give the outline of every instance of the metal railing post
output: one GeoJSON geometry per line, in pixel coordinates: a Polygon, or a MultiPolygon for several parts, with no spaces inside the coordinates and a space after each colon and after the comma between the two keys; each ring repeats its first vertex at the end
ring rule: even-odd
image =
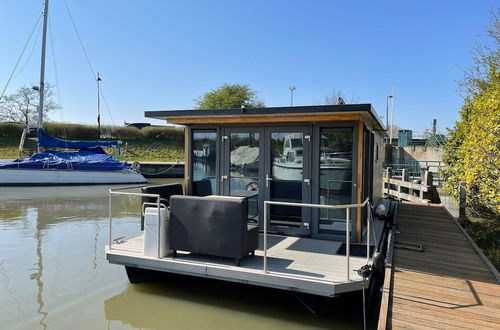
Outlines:
{"type": "Polygon", "coordinates": [[[112,247],[112,195],[110,190],[109,197],[109,207],[108,212],[109,210],[109,248],[111,251],[112,247]]]}
{"type": "Polygon", "coordinates": [[[159,260],[160,256],[160,250],[161,232],[160,227],[161,223],[160,218],[160,198],[158,195],[157,200],[157,257],[159,260]]]}
{"type": "Polygon", "coordinates": [[[263,243],[264,254],[263,267],[264,273],[267,273],[268,272],[267,267],[267,232],[268,212],[268,204],[266,200],[264,203],[264,222],[263,226],[264,244],[263,243]]]}
{"type": "Polygon", "coordinates": [[[346,208],[346,254],[347,274],[347,281],[350,281],[350,208],[346,208]]]}

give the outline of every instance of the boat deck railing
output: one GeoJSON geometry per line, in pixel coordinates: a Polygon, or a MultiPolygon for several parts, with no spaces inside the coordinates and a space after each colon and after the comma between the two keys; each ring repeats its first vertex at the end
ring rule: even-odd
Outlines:
{"type": "MultiPolygon", "coordinates": [[[[113,241],[112,234],[112,224],[113,220],[112,213],[112,199],[113,195],[124,195],[128,196],[149,197],[156,198],[156,202],[146,202],[142,203],[141,208],[141,215],[144,216],[145,206],[155,206],[157,209],[157,237],[159,238],[160,234],[161,208],[166,208],[166,206],[160,202],[161,198],[159,194],[155,194],[135,192],[127,192],[123,190],[129,190],[136,189],[144,187],[144,185],[140,186],[129,187],[110,189],[109,192],[109,249],[112,250],[112,245],[113,241]]],[[[160,240],[158,238],[157,249],[157,258],[160,258],[160,240]]]]}
{"type": "MultiPolygon", "coordinates": [[[[345,225],[346,237],[345,241],[346,259],[346,282],[351,281],[350,275],[351,271],[350,266],[350,260],[351,256],[350,252],[351,236],[351,209],[358,209],[358,212],[361,212],[362,208],[367,207],[366,254],[366,263],[370,262],[370,248],[372,225],[373,221],[369,197],[362,203],[356,204],[334,205],[299,203],[272,201],[264,201],[263,247],[263,267],[262,271],[266,274],[270,273],[268,266],[268,243],[269,209],[270,205],[275,205],[306,208],[312,208],[332,210],[345,209],[346,220],[345,225]]],[[[112,197],[115,195],[121,195],[156,198],[156,202],[146,202],[141,204],[141,214],[144,215],[145,206],[157,207],[157,258],[162,259],[160,249],[161,242],[160,237],[161,208],[166,208],[166,206],[160,202],[160,195],[136,192],[128,192],[123,190],[137,189],[145,186],[136,186],[134,187],[129,187],[113,189],[109,189],[109,250],[113,250],[112,222],[113,224],[112,207],[112,197]]]]}
{"type": "Polygon", "coordinates": [[[365,261],[368,263],[370,259],[370,238],[371,226],[373,219],[372,220],[371,204],[368,197],[363,203],[357,204],[333,205],[316,204],[270,201],[264,201],[264,214],[263,235],[264,239],[263,244],[263,251],[264,255],[263,264],[263,269],[264,273],[268,273],[268,258],[267,254],[268,250],[268,226],[269,206],[272,205],[289,206],[293,207],[326,209],[328,210],[337,209],[345,209],[346,213],[346,242],[345,240],[346,248],[346,280],[350,282],[350,239],[351,231],[350,210],[356,208],[357,208],[359,213],[363,207],[367,207],[367,218],[366,255],[367,260],[365,261]]]}

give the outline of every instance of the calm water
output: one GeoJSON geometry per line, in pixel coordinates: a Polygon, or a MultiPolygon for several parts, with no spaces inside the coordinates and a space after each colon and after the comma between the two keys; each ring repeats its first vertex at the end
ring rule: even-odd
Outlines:
{"type": "MultiPolygon", "coordinates": [[[[174,276],[169,276],[159,281],[145,284],[129,284],[123,267],[109,264],[105,259],[104,250],[108,235],[108,186],[78,186],[74,187],[0,187],[0,324],[2,329],[132,329],[137,328],[160,329],[301,329],[362,328],[361,298],[357,296],[334,300],[329,307],[335,311],[314,318],[291,293],[249,286],[174,276]]],[[[124,236],[129,237],[139,233],[139,200],[133,197],[116,197],[113,202],[115,219],[113,233],[114,237],[124,236]]]]}

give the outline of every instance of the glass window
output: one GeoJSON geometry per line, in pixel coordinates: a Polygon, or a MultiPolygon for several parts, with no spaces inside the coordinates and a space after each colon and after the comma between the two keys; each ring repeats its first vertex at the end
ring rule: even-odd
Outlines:
{"type": "Polygon", "coordinates": [[[259,142],[260,136],[258,132],[234,132],[229,135],[230,148],[229,179],[229,195],[235,196],[248,197],[248,209],[249,219],[258,223],[258,205],[259,183],[259,167],[260,157],[259,142]]]}
{"type": "Polygon", "coordinates": [[[203,130],[193,130],[192,137],[192,169],[193,185],[192,194],[195,196],[204,196],[216,194],[216,186],[217,182],[216,178],[217,134],[215,129],[203,130]]]}
{"type": "MultiPolygon", "coordinates": [[[[320,203],[327,205],[340,205],[352,203],[352,173],[353,169],[352,165],[353,151],[353,132],[352,128],[325,128],[321,129],[320,161],[320,203]]],[[[322,209],[320,212],[319,232],[324,234],[345,235],[345,209],[333,210],[328,210],[322,209]]]]}
{"type": "MultiPolygon", "coordinates": [[[[270,201],[294,202],[299,203],[303,202],[302,192],[304,163],[303,162],[303,132],[273,132],[271,135],[271,162],[272,174],[270,183],[270,201]]],[[[302,226],[302,208],[277,205],[270,206],[270,224],[280,226],[294,227],[298,228],[302,226]]]]}

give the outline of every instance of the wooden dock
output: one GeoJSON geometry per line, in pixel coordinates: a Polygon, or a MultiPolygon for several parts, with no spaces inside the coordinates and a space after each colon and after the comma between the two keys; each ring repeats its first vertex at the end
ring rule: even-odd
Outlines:
{"type": "Polygon", "coordinates": [[[402,328],[419,329],[500,329],[500,289],[498,273],[490,268],[468,236],[442,206],[428,204],[404,203],[399,205],[396,221],[398,228],[388,254],[389,266],[386,270],[384,288],[378,326],[379,329],[398,329],[402,328]],[[421,245],[424,251],[419,251],[421,245]]]}

